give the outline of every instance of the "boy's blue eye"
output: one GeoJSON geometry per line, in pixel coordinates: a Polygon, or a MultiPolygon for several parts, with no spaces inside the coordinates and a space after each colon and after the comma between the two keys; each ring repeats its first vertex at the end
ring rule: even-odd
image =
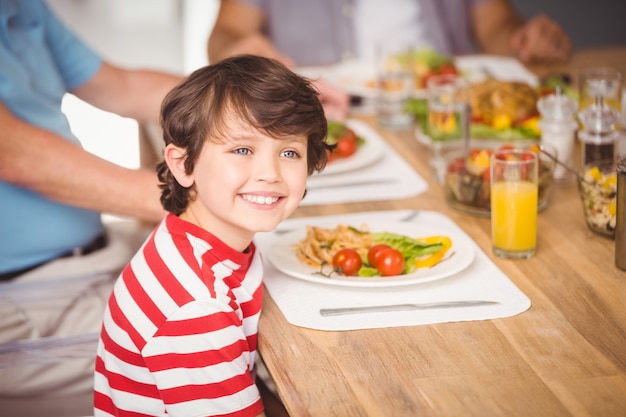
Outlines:
{"type": "Polygon", "coordinates": [[[284,156],[288,158],[298,158],[299,154],[295,151],[291,150],[287,150],[287,151],[282,152],[282,156],[284,156]]]}
{"type": "Polygon", "coordinates": [[[234,150],[233,153],[243,155],[249,155],[251,152],[251,150],[246,148],[238,148],[234,150]]]}

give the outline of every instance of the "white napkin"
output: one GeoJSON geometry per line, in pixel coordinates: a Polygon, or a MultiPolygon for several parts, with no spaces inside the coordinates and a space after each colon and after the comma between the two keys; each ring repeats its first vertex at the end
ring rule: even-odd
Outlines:
{"type": "MultiPolygon", "coordinates": [[[[530,308],[530,301],[487,256],[472,240],[477,255],[470,266],[450,277],[426,283],[403,286],[365,288],[321,284],[287,276],[276,269],[265,259],[265,287],[290,324],[308,328],[333,331],[390,327],[502,318],[518,314],[530,308]],[[493,305],[376,313],[371,312],[338,316],[320,316],[319,309],[324,308],[412,303],[426,303],[452,301],[459,300],[487,300],[500,302],[493,305]]],[[[441,234],[452,233],[468,236],[446,216],[433,211],[421,211],[412,221],[427,228],[441,230],[441,234]]],[[[339,222],[359,225],[364,222],[401,220],[409,211],[401,211],[364,212],[347,215],[324,217],[339,222]]],[[[262,253],[270,247],[274,239],[280,239],[280,235],[275,233],[259,233],[255,240],[262,253]]],[[[287,219],[278,230],[304,227],[316,218],[287,219]]]]}
{"type": "Polygon", "coordinates": [[[352,119],[345,123],[366,140],[376,144],[376,148],[380,150],[380,156],[372,162],[357,169],[331,174],[312,175],[307,182],[307,196],[302,200],[301,205],[310,205],[407,198],[424,193],[428,188],[428,184],[377,132],[364,122],[352,119]]]}

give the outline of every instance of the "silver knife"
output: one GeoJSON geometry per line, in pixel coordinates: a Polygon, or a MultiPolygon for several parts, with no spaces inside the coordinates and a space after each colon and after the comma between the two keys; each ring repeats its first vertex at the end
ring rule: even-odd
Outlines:
{"type": "Polygon", "coordinates": [[[319,311],[321,316],[331,316],[352,314],[378,312],[386,312],[403,311],[416,310],[435,309],[452,308],[478,306],[500,304],[499,302],[486,300],[466,300],[462,301],[453,301],[426,303],[414,304],[402,304],[388,305],[370,306],[356,307],[334,308],[323,308],[319,311]]]}

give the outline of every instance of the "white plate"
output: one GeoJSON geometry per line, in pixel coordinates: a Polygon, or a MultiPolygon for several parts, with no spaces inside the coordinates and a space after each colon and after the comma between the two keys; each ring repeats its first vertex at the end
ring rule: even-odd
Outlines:
{"type": "Polygon", "coordinates": [[[355,96],[359,96],[365,98],[376,98],[377,92],[375,81],[376,79],[376,72],[372,63],[355,60],[351,61],[344,61],[328,68],[324,75],[327,81],[347,93],[355,96]]]}
{"type": "Polygon", "coordinates": [[[356,134],[364,139],[364,143],[358,147],[356,152],[351,157],[337,159],[329,163],[321,173],[315,174],[315,176],[331,175],[359,169],[369,165],[375,162],[383,156],[384,150],[384,144],[383,139],[379,137],[377,133],[361,122],[357,120],[347,120],[346,125],[353,130],[356,134]]]}
{"type": "Polygon", "coordinates": [[[487,55],[469,55],[465,56],[459,56],[454,59],[456,67],[468,78],[470,83],[482,82],[487,76],[491,76],[498,80],[505,81],[520,81],[525,82],[532,86],[538,85],[538,78],[515,58],[487,55]]]}
{"type": "MultiPolygon", "coordinates": [[[[355,60],[351,61],[347,61],[328,67],[322,75],[328,82],[348,94],[364,98],[374,99],[377,97],[376,78],[376,72],[374,66],[370,63],[362,61],[355,60]]],[[[414,89],[413,96],[417,98],[426,98],[426,89],[414,89]]]]}
{"type": "MultiPolygon", "coordinates": [[[[426,228],[413,223],[401,222],[382,223],[378,222],[371,222],[367,224],[370,230],[374,232],[388,232],[401,234],[417,238],[435,235],[448,235],[452,241],[452,245],[444,261],[430,268],[417,269],[414,273],[403,275],[387,277],[349,277],[334,275],[330,279],[316,274],[317,270],[300,262],[297,257],[293,245],[306,238],[306,227],[300,228],[279,236],[274,242],[267,252],[268,259],[279,271],[290,276],[308,281],[330,285],[365,287],[386,287],[419,284],[449,277],[467,268],[473,261],[475,254],[472,242],[460,234],[444,232],[426,228]]],[[[314,223],[317,227],[335,228],[338,223],[314,223]]],[[[355,227],[361,227],[355,223],[355,227]]]]}

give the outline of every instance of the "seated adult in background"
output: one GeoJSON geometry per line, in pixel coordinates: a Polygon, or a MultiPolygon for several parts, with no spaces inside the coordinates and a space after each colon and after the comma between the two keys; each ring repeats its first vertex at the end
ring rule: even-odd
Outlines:
{"type": "Polygon", "coordinates": [[[417,47],[428,46],[443,54],[455,54],[482,53],[515,56],[525,63],[562,62],[567,60],[571,51],[571,42],[558,23],[542,14],[525,22],[506,0],[330,0],[222,0],[219,13],[208,43],[209,60],[213,62],[239,53],[253,53],[278,59],[289,65],[328,65],[352,58],[372,60],[375,42],[384,39],[397,39],[413,42],[417,47]]]}
{"type": "MultiPolygon", "coordinates": [[[[146,236],[135,237],[132,232],[121,231],[109,232],[101,220],[101,213],[133,217],[155,223],[164,217],[156,171],[127,169],[104,160],[84,150],[61,109],[62,99],[68,92],[101,109],[141,121],[158,121],[162,98],[183,78],[176,75],[144,70],[126,70],[105,62],[62,24],[41,1],[1,0],[0,9],[0,280],[4,282],[37,282],[47,289],[50,282],[101,273],[111,275],[111,284],[100,289],[99,299],[106,301],[114,278],[128,261],[146,236]]],[[[14,317],[6,311],[8,304],[0,301],[0,343],[21,339],[94,332],[100,331],[103,305],[86,294],[94,294],[93,281],[86,281],[85,288],[73,287],[77,293],[66,294],[68,305],[55,304],[55,309],[37,310],[50,307],[32,305],[19,311],[23,330],[12,325],[14,317]]],[[[0,382],[0,397],[16,397],[53,393],[57,388],[72,392],[91,392],[94,359],[80,363],[80,370],[64,365],[55,373],[53,367],[3,370],[0,382]]],[[[54,415],[42,408],[39,415],[54,415]]]]}

